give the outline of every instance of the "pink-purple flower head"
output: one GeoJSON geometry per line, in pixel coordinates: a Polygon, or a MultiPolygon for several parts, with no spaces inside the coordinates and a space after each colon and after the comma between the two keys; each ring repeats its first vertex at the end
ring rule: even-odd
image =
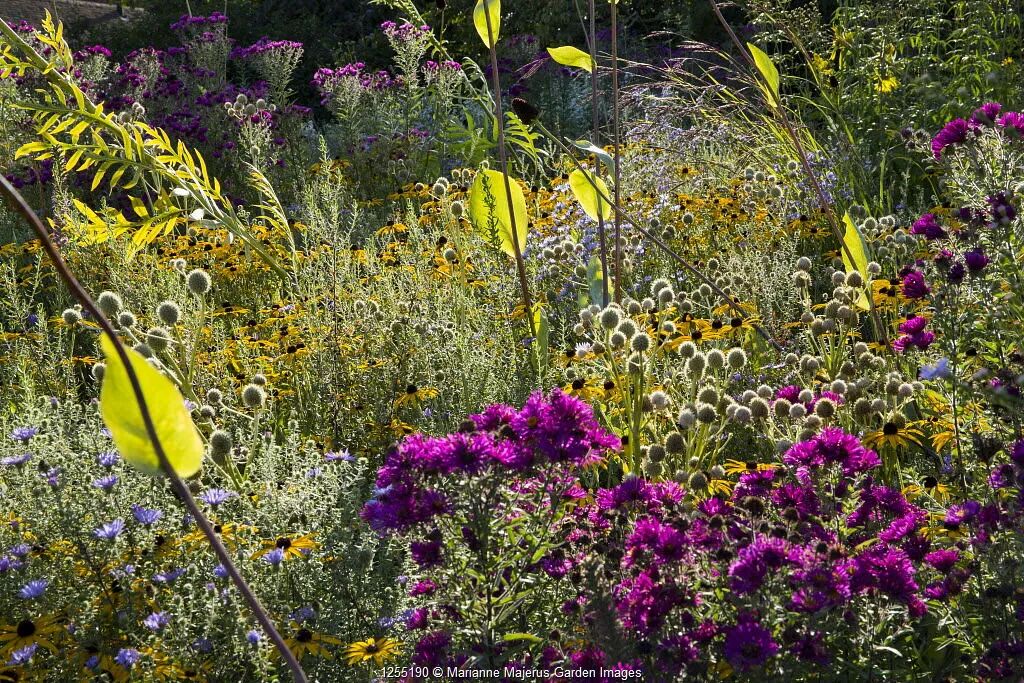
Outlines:
{"type": "Polygon", "coordinates": [[[968,139],[968,135],[972,129],[968,121],[962,118],[958,118],[949,122],[936,134],[931,143],[932,152],[935,159],[941,159],[944,151],[951,146],[962,144],[968,139]]]}
{"type": "Polygon", "coordinates": [[[922,272],[915,270],[911,270],[904,275],[902,282],[902,291],[904,296],[909,299],[916,300],[925,298],[931,291],[926,282],[922,272]]]}
{"type": "Polygon", "coordinates": [[[899,325],[898,330],[903,334],[893,342],[893,347],[896,352],[901,353],[911,347],[915,347],[921,350],[927,349],[934,340],[936,335],[932,332],[925,329],[929,320],[921,316],[914,316],[899,325]]]}
{"type": "Polygon", "coordinates": [[[935,240],[947,237],[944,229],[938,222],[937,216],[932,213],[926,213],[913,223],[910,229],[911,234],[922,235],[928,239],[935,240]]]}
{"type": "Polygon", "coordinates": [[[778,653],[779,647],[772,637],[771,632],[752,619],[745,619],[727,631],[724,646],[724,655],[729,664],[739,671],[747,671],[762,666],[778,653]]]}
{"type": "Polygon", "coordinates": [[[793,445],[783,457],[783,462],[797,469],[797,476],[803,485],[810,485],[810,472],[828,465],[837,465],[845,477],[852,477],[864,473],[880,464],[877,453],[863,446],[855,436],[848,434],[838,427],[827,427],[810,439],[793,445]]]}

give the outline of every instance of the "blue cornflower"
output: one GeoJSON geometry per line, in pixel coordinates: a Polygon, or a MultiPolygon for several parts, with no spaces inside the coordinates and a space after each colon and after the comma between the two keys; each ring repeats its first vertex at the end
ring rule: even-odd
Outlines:
{"type": "Polygon", "coordinates": [[[119,462],[120,458],[119,453],[112,451],[107,451],[99,454],[96,459],[98,464],[106,468],[111,468],[119,462]]]}
{"type": "Polygon", "coordinates": [[[191,646],[193,650],[202,653],[210,653],[213,649],[213,643],[208,638],[202,637],[194,640],[191,646]]]}
{"type": "Polygon", "coordinates": [[[57,488],[60,484],[60,477],[61,471],[59,467],[53,467],[40,474],[45,480],[50,487],[57,488]]]}
{"type": "Polygon", "coordinates": [[[280,548],[275,548],[263,556],[263,560],[269,564],[276,567],[284,560],[284,550],[280,548]]]}
{"type": "Polygon", "coordinates": [[[12,440],[20,442],[24,444],[31,440],[34,437],[39,434],[39,428],[28,426],[14,428],[10,436],[12,440]]]}
{"type": "Polygon", "coordinates": [[[91,670],[95,670],[99,666],[100,660],[97,655],[92,655],[85,661],[84,666],[91,670]]]}
{"type": "Polygon", "coordinates": [[[219,564],[214,568],[214,573],[217,578],[224,579],[228,578],[229,575],[227,570],[223,564],[219,564]]]}
{"type": "Polygon", "coordinates": [[[920,378],[926,380],[945,379],[950,376],[949,363],[949,359],[944,357],[938,360],[934,365],[922,367],[919,372],[920,378]]]}
{"type": "Polygon", "coordinates": [[[125,522],[121,519],[115,519],[112,522],[105,524],[100,528],[94,530],[94,536],[100,539],[109,540],[113,540],[117,538],[125,528],[125,522]]]}
{"type": "Polygon", "coordinates": [[[116,475],[109,475],[98,479],[97,479],[92,482],[93,487],[101,489],[106,492],[110,492],[117,483],[118,483],[119,479],[116,475]]]}
{"type": "Polygon", "coordinates": [[[8,662],[8,666],[19,666],[27,664],[30,662],[38,648],[38,644],[33,643],[20,649],[13,651],[8,662]]]}
{"type": "Polygon", "coordinates": [[[44,594],[48,587],[49,581],[45,579],[38,579],[29,582],[19,590],[19,596],[23,599],[27,600],[39,598],[44,594]]]}
{"type": "Polygon", "coordinates": [[[8,555],[0,556],[0,574],[6,573],[10,571],[16,571],[22,568],[24,563],[17,559],[8,555]]]}
{"type": "Polygon", "coordinates": [[[255,646],[259,644],[262,639],[262,634],[255,630],[250,630],[246,635],[246,639],[248,643],[255,646]]]}
{"type": "Polygon", "coordinates": [[[292,613],[291,618],[300,624],[309,621],[314,621],[317,617],[317,611],[311,606],[305,606],[296,610],[292,613]]]}
{"type": "Polygon", "coordinates": [[[10,456],[0,459],[0,465],[11,467],[11,466],[18,467],[23,465],[32,458],[32,453],[25,453],[18,456],[10,456]]]}
{"type": "Polygon", "coordinates": [[[201,500],[214,508],[237,496],[237,493],[219,488],[214,488],[206,491],[199,496],[201,500]]]}
{"type": "Polygon", "coordinates": [[[22,558],[28,555],[31,550],[31,546],[25,543],[21,543],[11,547],[9,552],[17,557],[22,558]]]}
{"type": "Polygon", "coordinates": [[[127,669],[131,668],[141,659],[141,654],[136,650],[132,648],[121,648],[113,659],[116,663],[127,669]]]}
{"type": "Polygon", "coordinates": [[[143,621],[143,625],[147,628],[157,633],[167,626],[170,621],[169,615],[165,612],[155,612],[147,616],[143,621]]]}
{"type": "Polygon", "coordinates": [[[186,569],[181,568],[179,569],[175,569],[165,572],[160,572],[153,575],[152,580],[157,583],[166,584],[172,583],[186,573],[186,569]]]}
{"type": "Polygon", "coordinates": [[[134,518],[135,517],[136,521],[145,526],[149,526],[154,524],[162,518],[162,511],[155,509],[148,509],[134,503],[131,507],[134,518]]]}
{"type": "Polygon", "coordinates": [[[350,453],[348,449],[344,449],[337,452],[331,452],[325,453],[324,458],[327,462],[342,460],[340,461],[353,462],[355,459],[350,453]]]}

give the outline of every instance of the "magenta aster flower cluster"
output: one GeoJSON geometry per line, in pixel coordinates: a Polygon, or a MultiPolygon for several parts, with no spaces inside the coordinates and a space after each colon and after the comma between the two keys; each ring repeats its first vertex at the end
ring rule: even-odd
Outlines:
{"type": "Polygon", "coordinates": [[[999,103],[990,102],[983,105],[974,112],[969,119],[958,118],[949,122],[936,134],[931,143],[932,152],[935,159],[941,159],[943,154],[948,148],[957,146],[965,143],[973,136],[977,135],[985,127],[995,126],[1011,137],[1018,138],[1024,137],[1024,113],[1010,111],[1000,114],[1002,107],[999,103]]]}
{"type": "Polygon", "coordinates": [[[922,350],[927,349],[935,339],[935,333],[925,329],[929,321],[921,316],[914,316],[899,325],[898,329],[901,334],[893,343],[893,347],[896,351],[901,353],[912,347],[922,350]]]}

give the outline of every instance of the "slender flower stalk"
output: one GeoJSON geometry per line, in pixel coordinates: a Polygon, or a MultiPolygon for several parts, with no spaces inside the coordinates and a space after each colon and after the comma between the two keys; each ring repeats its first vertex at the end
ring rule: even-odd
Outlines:
{"type": "MultiPolygon", "coordinates": [[[[618,44],[617,6],[618,0],[611,0],[610,5],[611,53],[612,64],[611,77],[613,125],[614,186],[613,191],[615,204],[620,207],[620,167],[620,133],[618,44]]],[[[621,230],[621,221],[620,212],[616,210],[614,227],[615,247],[615,271],[614,275],[615,299],[617,303],[621,303],[621,275],[622,265],[621,230]]]]}
{"type": "Polygon", "coordinates": [[[292,674],[295,683],[304,683],[308,680],[301,666],[278,631],[257,597],[235,566],[228,551],[191,495],[188,487],[171,466],[158,435],[138,378],[122,343],[112,325],[66,264],[43,224],[21,195],[4,176],[0,174],[0,189],[24,218],[37,236],[59,275],[85,310],[90,313],[111,341],[130,382],[148,436],[163,472],[170,480],[172,488],[206,537],[219,560],[261,626],[274,643],[292,674]]]}
{"type": "MultiPolygon", "coordinates": [[[[589,175],[584,175],[600,199],[608,203],[615,212],[616,219],[624,219],[631,224],[646,238],[663,250],[666,254],[703,283],[708,285],[729,307],[732,311],[741,317],[746,317],[746,312],[738,306],[736,302],[710,278],[686,260],[661,239],[644,228],[639,220],[624,211],[617,201],[606,196],[589,175]]],[[[567,145],[542,124],[539,120],[534,120],[534,125],[545,135],[554,142],[570,159],[577,169],[585,170],[567,145]]],[[[761,326],[752,322],[753,327],[777,352],[782,353],[785,349],[761,326]]]]}
{"type": "Polygon", "coordinates": [[[496,48],[496,44],[489,11],[484,12],[487,29],[490,60],[492,75],[492,88],[494,92],[494,113],[497,122],[498,140],[498,152],[509,215],[511,235],[517,270],[526,316],[532,337],[538,337],[533,315],[533,309],[519,237],[511,190],[504,133],[504,120],[496,48]]]}
{"type": "MultiPolygon", "coordinates": [[[[596,43],[596,13],[595,0],[589,0],[588,8],[589,14],[589,31],[588,38],[590,55],[592,64],[591,75],[592,125],[592,141],[594,145],[600,146],[599,139],[599,94],[596,43]]],[[[599,196],[597,213],[600,261],[602,276],[602,305],[607,306],[610,300],[609,291],[607,248],[606,232],[602,205],[602,201],[599,196]]],[[[601,177],[601,160],[597,157],[595,172],[596,176],[601,177]]]]}

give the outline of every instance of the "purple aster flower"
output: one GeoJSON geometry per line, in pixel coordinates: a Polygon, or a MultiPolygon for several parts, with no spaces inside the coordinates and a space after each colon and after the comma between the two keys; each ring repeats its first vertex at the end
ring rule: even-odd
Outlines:
{"type": "Polygon", "coordinates": [[[143,620],[143,625],[151,631],[158,632],[164,629],[170,623],[170,616],[164,611],[152,613],[143,620]]]}
{"type": "Polygon", "coordinates": [[[24,563],[16,558],[9,555],[0,555],[0,574],[20,570],[24,565],[24,563]]]}
{"type": "Polygon", "coordinates": [[[138,650],[131,648],[121,648],[114,658],[114,661],[121,666],[127,669],[131,668],[140,661],[141,655],[138,650]]]}
{"type": "Polygon", "coordinates": [[[770,571],[778,570],[786,563],[790,545],[786,540],[770,537],[759,537],[738,552],[737,558],[729,568],[728,572],[733,590],[741,594],[748,594],[760,588],[770,571]]]}
{"type": "Polygon", "coordinates": [[[311,606],[304,606],[296,610],[291,614],[291,618],[295,621],[301,624],[306,622],[315,621],[317,618],[317,612],[315,608],[311,606]]]}
{"type": "Polygon", "coordinates": [[[967,139],[970,127],[967,121],[962,118],[957,118],[946,124],[933,139],[931,143],[931,148],[935,159],[941,159],[943,151],[950,146],[964,143],[967,139]]]}
{"type": "Polygon", "coordinates": [[[23,445],[29,441],[34,437],[39,434],[39,429],[31,426],[23,426],[14,428],[10,436],[12,440],[21,442],[23,445]]]}
{"type": "Polygon", "coordinates": [[[208,638],[200,637],[191,643],[191,648],[197,652],[202,653],[208,653],[213,651],[213,643],[208,638]]]}
{"type": "Polygon", "coordinates": [[[410,552],[414,561],[421,567],[430,567],[438,565],[442,562],[441,546],[440,539],[435,540],[421,541],[415,541],[410,544],[410,552]]]}
{"type": "Polygon", "coordinates": [[[132,504],[131,509],[136,521],[145,526],[151,526],[161,519],[163,514],[159,509],[148,509],[136,504],[132,504]]]}
{"type": "Polygon", "coordinates": [[[119,480],[116,475],[110,475],[97,479],[92,482],[93,487],[101,489],[106,492],[110,492],[118,482],[119,480]]]}
{"type": "Polygon", "coordinates": [[[324,454],[324,459],[329,462],[338,461],[353,462],[355,459],[346,448],[336,452],[328,452],[324,454]]]}
{"type": "Polygon", "coordinates": [[[38,643],[32,643],[24,647],[13,651],[8,662],[8,666],[23,666],[28,664],[32,659],[38,648],[38,643]]]}
{"type": "Polygon", "coordinates": [[[762,626],[752,621],[745,621],[731,628],[727,632],[724,645],[724,655],[728,662],[736,669],[740,671],[746,671],[763,665],[778,652],[779,647],[773,640],[770,632],[762,626]]]}
{"type": "Polygon", "coordinates": [[[39,473],[50,487],[57,488],[60,484],[60,477],[61,471],[59,467],[52,467],[45,472],[39,473]]]}
{"type": "Polygon", "coordinates": [[[990,260],[981,248],[976,248],[965,253],[964,258],[967,268],[973,273],[977,273],[984,269],[990,262],[990,260]]]}
{"type": "Polygon", "coordinates": [[[18,456],[10,456],[0,459],[0,465],[8,467],[22,467],[26,462],[32,458],[32,453],[25,453],[18,456]]]}
{"type": "Polygon", "coordinates": [[[125,530],[125,522],[121,519],[116,519],[111,522],[103,525],[99,528],[95,529],[93,533],[96,538],[106,540],[114,540],[125,530]]]}
{"type": "Polygon", "coordinates": [[[216,507],[224,503],[233,498],[237,497],[237,493],[220,488],[214,488],[206,491],[199,496],[199,499],[211,506],[216,507]]]}
{"type": "Polygon", "coordinates": [[[951,570],[959,559],[959,552],[954,549],[940,549],[927,554],[924,559],[930,565],[938,571],[945,574],[951,570]]]}
{"type": "Polygon", "coordinates": [[[229,577],[228,569],[222,564],[218,564],[214,570],[214,574],[217,578],[221,579],[225,579],[229,577]]]}
{"type": "Polygon", "coordinates": [[[254,646],[259,645],[262,639],[262,635],[259,631],[253,630],[249,630],[246,635],[246,639],[249,644],[254,646]]]}
{"type": "Polygon", "coordinates": [[[29,582],[19,590],[19,596],[24,600],[36,599],[42,596],[49,586],[49,581],[45,579],[38,579],[29,582]]]}
{"type": "Polygon", "coordinates": [[[272,566],[277,567],[284,559],[284,551],[280,548],[275,548],[263,556],[263,561],[272,566]]]}
{"type": "Polygon", "coordinates": [[[930,289],[925,281],[923,272],[912,270],[904,276],[902,282],[902,291],[905,297],[909,299],[923,299],[930,293],[930,289]]]}
{"type": "Polygon", "coordinates": [[[913,223],[910,230],[911,234],[922,235],[929,239],[941,239],[946,236],[946,232],[939,223],[935,214],[930,213],[926,213],[913,223]]]}
{"type": "Polygon", "coordinates": [[[1007,132],[1015,134],[1017,136],[1024,136],[1024,114],[1010,111],[1004,114],[996,121],[997,125],[1003,127],[1007,132]]]}
{"type": "Polygon", "coordinates": [[[98,454],[96,459],[98,464],[106,468],[111,468],[120,461],[120,457],[118,453],[113,451],[107,451],[98,454]]]}
{"type": "Polygon", "coordinates": [[[31,546],[25,543],[20,543],[11,547],[9,552],[17,557],[22,558],[26,557],[32,550],[31,546]]]}
{"type": "Polygon", "coordinates": [[[970,118],[969,123],[977,125],[994,125],[1002,107],[999,103],[989,102],[974,111],[970,118]]]}

